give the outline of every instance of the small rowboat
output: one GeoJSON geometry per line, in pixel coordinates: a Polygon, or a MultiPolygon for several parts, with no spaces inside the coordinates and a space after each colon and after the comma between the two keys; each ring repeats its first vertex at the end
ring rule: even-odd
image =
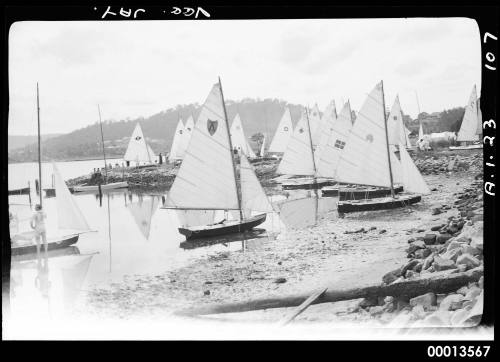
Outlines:
{"type": "MultiPolygon", "coordinates": [[[[79,238],[78,234],[74,235],[65,236],[47,243],[47,250],[50,251],[65,248],[77,243],[79,238]]],[[[36,253],[37,249],[36,244],[31,244],[27,245],[13,246],[11,249],[11,255],[14,256],[21,255],[32,254],[36,253]]],[[[42,242],[40,245],[40,251],[44,251],[44,246],[42,242]]]]}
{"type": "Polygon", "coordinates": [[[187,240],[180,243],[179,247],[186,250],[216,245],[219,244],[225,244],[238,241],[244,241],[260,239],[268,237],[265,229],[257,228],[241,233],[237,233],[226,235],[213,237],[209,237],[201,239],[191,240],[187,240]]]}
{"type": "Polygon", "coordinates": [[[338,204],[338,213],[345,213],[367,211],[373,211],[380,210],[393,209],[408,206],[417,203],[421,201],[421,195],[401,195],[396,198],[388,197],[363,200],[339,201],[338,204]]]}
{"type": "Polygon", "coordinates": [[[179,233],[185,236],[187,240],[192,239],[196,239],[219,236],[234,233],[239,233],[247,231],[263,223],[266,219],[266,214],[264,213],[239,221],[226,221],[216,224],[193,227],[178,228],[179,233]]]}
{"type": "MultiPolygon", "coordinates": [[[[331,187],[321,188],[323,198],[324,197],[339,197],[339,201],[350,200],[357,200],[379,198],[389,196],[391,195],[391,191],[389,188],[385,188],[365,187],[361,188],[351,187],[344,187],[335,186],[331,187]]],[[[398,186],[394,187],[395,194],[403,192],[403,186],[398,186]]]]}
{"type": "Polygon", "coordinates": [[[30,188],[28,187],[24,187],[26,188],[23,188],[11,190],[8,191],[8,195],[25,195],[30,193],[30,188]]]}
{"type": "MultiPolygon", "coordinates": [[[[101,189],[102,191],[122,188],[127,188],[129,184],[125,181],[121,182],[119,182],[104,184],[101,185],[101,189]]],[[[92,185],[90,186],[74,186],[73,188],[73,192],[77,193],[78,192],[98,192],[100,186],[96,185],[92,185]]]]}

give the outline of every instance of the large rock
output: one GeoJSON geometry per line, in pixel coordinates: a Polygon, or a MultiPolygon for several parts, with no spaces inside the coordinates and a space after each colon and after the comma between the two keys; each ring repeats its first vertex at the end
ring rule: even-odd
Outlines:
{"type": "Polygon", "coordinates": [[[461,254],[457,259],[456,263],[457,265],[462,264],[467,266],[467,269],[471,269],[479,266],[481,263],[477,258],[469,254],[461,254]]]}
{"type": "Polygon", "coordinates": [[[436,243],[441,244],[443,244],[448,240],[452,238],[452,235],[448,234],[438,234],[436,238],[436,243]]]}
{"type": "Polygon", "coordinates": [[[456,262],[458,257],[462,254],[462,249],[458,248],[459,249],[454,249],[444,252],[446,253],[441,254],[441,257],[445,259],[451,260],[454,262],[456,262]]]}
{"type": "Polygon", "coordinates": [[[416,241],[411,243],[406,250],[407,253],[410,254],[414,253],[416,250],[425,248],[425,244],[422,240],[418,240],[416,241]]]}
{"type": "Polygon", "coordinates": [[[459,294],[450,294],[443,299],[439,306],[439,309],[448,311],[451,310],[455,310],[451,307],[453,303],[458,303],[463,301],[464,297],[463,295],[459,294]]]}
{"type": "Polygon", "coordinates": [[[413,269],[419,262],[419,260],[415,259],[413,259],[408,262],[401,268],[400,273],[398,276],[403,275],[405,275],[407,270],[413,269]]]}
{"type": "Polygon", "coordinates": [[[426,245],[432,245],[436,243],[436,239],[437,235],[435,234],[426,234],[423,240],[426,245]]]}
{"type": "Polygon", "coordinates": [[[434,259],[433,266],[436,271],[442,271],[456,268],[455,262],[451,260],[442,258],[443,257],[437,256],[434,259]]]}
{"type": "Polygon", "coordinates": [[[382,277],[382,281],[386,284],[391,284],[401,276],[401,268],[398,268],[394,270],[387,273],[382,277]]]}
{"type": "Polygon", "coordinates": [[[427,270],[432,264],[434,260],[434,254],[432,254],[425,258],[422,266],[422,270],[427,270]]]}
{"type": "Polygon", "coordinates": [[[435,306],[436,304],[436,296],[434,293],[430,292],[425,294],[424,294],[410,299],[409,303],[412,307],[421,306],[425,309],[429,309],[431,306],[435,306]]]}

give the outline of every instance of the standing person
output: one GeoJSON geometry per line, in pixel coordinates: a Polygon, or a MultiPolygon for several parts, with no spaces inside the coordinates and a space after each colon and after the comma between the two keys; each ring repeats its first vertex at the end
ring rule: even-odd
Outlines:
{"type": "Polygon", "coordinates": [[[42,209],[41,205],[37,204],[35,207],[35,212],[32,217],[30,223],[31,228],[35,230],[35,234],[37,245],[37,255],[40,251],[40,239],[43,240],[45,253],[47,252],[48,244],[47,246],[46,234],[45,219],[47,218],[46,214],[42,209]]]}

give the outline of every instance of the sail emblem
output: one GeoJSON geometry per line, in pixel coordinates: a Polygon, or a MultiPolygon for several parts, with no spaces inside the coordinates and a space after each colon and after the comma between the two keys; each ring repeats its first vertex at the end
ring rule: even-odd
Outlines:
{"type": "Polygon", "coordinates": [[[191,131],[191,128],[190,127],[186,128],[189,130],[187,131],[191,131]]]}
{"type": "Polygon", "coordinates": [[[179,134],[182,134],[183,132],[183,130],[179,130],[179,134]]]}
{"type": "Polygon", "coordinates": [[[284,128],[284,131],[288,131],[288,127],[286,125],[284,128]]]}
{"type": "Polygon", "coordinates": [[[141,140],[142,137],[140,136],[136,136],[135,139],[137,141],[141,140]]]}
{"type": "Polygon", "coordinates": [[[209,118],[207,121],[207,128],[211,136],[213,136],[217,129],[218,123],[218,121],[211,121],[209,118]]]}
{"type": "Polygon", "coordinates": [[[369,142],[372,143],[374,139],[372,134],[368,134],[365,139],[369,142]]]}
{"type": "Polygon", "coordinates": [[[303,127],[302,129],[301,127],[299,130],[300,133],[303,133],[304,131],[303,127]]]}

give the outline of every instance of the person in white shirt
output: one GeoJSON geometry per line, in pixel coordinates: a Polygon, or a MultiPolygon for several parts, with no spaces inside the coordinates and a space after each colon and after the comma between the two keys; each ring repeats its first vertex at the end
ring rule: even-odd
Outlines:
{"type": "Polygon", "coordinates": [[[47,246],[46,234],[45,219],[47,218],[46,214],[42,209],[41,205],[37,204],[35,207],[35,212],[32,217],[30,223],[31,228],[35,230],[35,235],[37,246],[37,255],[40,251],[40,243],[43,239],[45,253],[47,252],[48,244],[47,246]]]}

